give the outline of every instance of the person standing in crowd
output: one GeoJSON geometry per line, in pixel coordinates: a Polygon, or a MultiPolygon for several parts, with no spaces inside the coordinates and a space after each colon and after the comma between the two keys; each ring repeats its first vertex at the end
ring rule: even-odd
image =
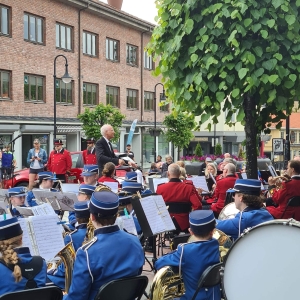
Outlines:
{"type": "MultiPolygon", "coordinates": [[[[115,133],[113,128],[110,124],[106,124],[101,127],[101,133],[102,137],[96,142],[96,154],[99,171],[99,174],[103,174],[102,173],[104,166],[107,162],[111,162],[115,164],[116,165],[124,165],[125,161],[116,157],[115,153],[114,153],[112,145],[110,141],[114,138],[115,133]]],[[[129,162],[129,165],[136,167],[135,163],[129,162]]]]}
{"type": "Polygon", "coordinates": [[[101,286],[112,280],[141,274],[144,263],[144,252],[138,238],[121,230],[118,225],[114,225],[117,217],[119,202],[118,194],[108,191],[99,191],[93,193],[89,204],[90,214],[90,218],[95,228],[94,234],[94,238],[89,242],[77,250],[73,271],[73,277],[69,292],[64,298],[66,300],[87,300],[94,299],[101,286]],[[113,251],[113,249],[120,249],[120,244],[123,251],[113,251]]]}
{"type": "Polygon", "coordinates": [[[1,153],[1,163],[2,165],[1,169],[2,171],[2,175],[5,179],[5,177],[10,177],[12,174],[14,169],[17,165],[17,163],[12,152],[11,153],[11,148],[10,144],[7,144],[3,149],[1,153]]]}
{"type": "Polygon", "coordinates": [[[33,189],[34,182],[37,176],[40,172],[44,171],[44,166],[47,162],[47,154],[45,150],[40,147],[40,143],[39,139],[34,139],[33,146],[34,144],[34,148],[30,149],[28,153],[27,159],[27,163],[30,164],[29,179],[29,190],[33,189]]]}
{"type": "Polygon", "coordinates": [[[127,157],[130,157],[133,161],[134,159],[134,154],[132,150],[131,149],[131,144],[127,144],[125,153],[129,156],[127,157]]]}
{"type": "Polygon", "coordinates": [[[33,288],[43,287],[46,285],[47,275],[47,267],[45,262],[41,256],[31,256],[30,252],[28,247],[22,247],[22,240],[23,232],[17,218],[11,218],[0,222],[0,251],[1,255],[0,262],[0,272],[1,276],[0,287],[0,295],[12,292],[33,288]]]}
{"type": "MultiPolygon", "coordinates": [[[[155,269],[159,270],[161,267],[170,266],[178,267],[182,275],[185,288],[185,294],[179,299],[186,300],[191,300],[197,288],[199,279],[203,273],[207,268],[220,262],[219,255],[220,257],[218,241],[212,237],[216,222],[213,213],[210,211],[203,211],[199,210],[189,213],[189,233],[194,236],[195,241],[191,243],[179,244],[176,250],[159,258],[155,263],[155,269]]],[[[208,288],[202,288],[195,299],[217,300],[221,300],[220,285],[208,288]]]]}
{"type": "Polygon", "coordinates": [[[175,219],[178,226],[177,231],[187,232],[189,227],[189,213],[191,209],[198,210],[202,208],[201,197],[194,186],[192,181],[187,180],[183,182],[179,179],[180,175],[180,167],[175,163],[170,165],[167,174],[170,182],[158,185],[156,193],[163,196],[164,201],[169,208],[168,209],[171,217],[175,219]]]}
{"type": "Polygon", "coordinates": [[[272,216],[266,209],[263,204],[264,198],[260,196],[261,190],[261,180],[245,179],[237,179],[234,186],[233,190],[233,194],[235,205],[239,211],[234,218],[223,220],[217,220],[217,224],[216,228],[222,231],[227,235],[233,238],[234,240],[238,238],[243,231],[247,228],[255,226],[267,221],[273,220],[272,216]]]}
{"type": "Polygon", "coordinates": [[[96,153],[95,144],[95,140],[94,138],[90,138],[88,139],[87,140],[87,149],[82,152],[84,153],[82,153],[84,165],[93,165],[97,164],[96,153]]]}
{"type": "Polygon", "coordinates": [[[66,182],[66,175],[68,172],[69,174],[72,167],[72,161],[71,156],[69,151],[62,147],[63,143],[61,139],[55,139],[54,141],[54,145],[55,149],[50,153],[47,165],[48,170],[54,173],[55,173],[57,179],[66,182]]]}

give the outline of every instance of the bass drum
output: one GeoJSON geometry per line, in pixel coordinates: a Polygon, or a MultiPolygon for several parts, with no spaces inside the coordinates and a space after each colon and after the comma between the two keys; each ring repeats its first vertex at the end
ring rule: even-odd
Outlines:
{"type": "Polygon", "coordinates": [[[300,223],[292,219],[288,220],[276,220],[263,223],[248,230],[232,245],[225,259],[224,268],[223,289],[228,300],[268,300],[299,299],[299,279],[300,261],[299,257],[300,249],[300,223]]]}
{"type": "Polygon", "coordinates": [[[239,211],[236,207],[234,202],[232,202],[225,206],[221,211],[219,215],[218,220],[225,220],[229,219],[234,218],[239,211]]]}

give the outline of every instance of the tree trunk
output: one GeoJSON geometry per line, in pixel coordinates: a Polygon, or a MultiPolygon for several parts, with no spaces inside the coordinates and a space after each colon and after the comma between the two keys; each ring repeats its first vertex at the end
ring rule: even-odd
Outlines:
{"type": "Polygon", "coordinates": [[[244,127],[246,139],[246,172],[249,179],[258,179],[257,164],[257,128],[255,124],[255,101],[253,97],[247,94],[244,97],[243,106],[245,114],[245,127],[244,127]]]}

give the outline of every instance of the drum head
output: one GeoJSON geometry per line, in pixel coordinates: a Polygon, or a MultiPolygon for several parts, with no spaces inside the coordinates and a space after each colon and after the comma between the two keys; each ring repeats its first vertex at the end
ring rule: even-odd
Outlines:
{"type": "Polygon", "coordinates": [[[299,299],[299,279],[300,261],[299,257],[300,251],[300,227],[298,222],[294,222],[293,226],[285,225],[288,220],[274,220],[252,228],[249,232],[237,240],[229,251],[226,260],[224,270],[224,289],[228,300],[271,300],[294,299],[299,299]]]}

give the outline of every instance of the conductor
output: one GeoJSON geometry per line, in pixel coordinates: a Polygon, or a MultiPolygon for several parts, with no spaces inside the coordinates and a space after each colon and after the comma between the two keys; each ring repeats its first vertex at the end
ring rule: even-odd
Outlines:
{"type": "MultiPolygon", "coordinates": [[[[113,150],[112,145],[110,141],[114,138],[115,133],[113,128],[110,124],[106,124],[101,127],[101,133],[102,137],[96,142],[96,156],[99,169],[99,174],[101,174],[105,164],[108,162],[112,162],[116,165],[124,165],[125,161],[121,159],[117,158],[113,150]]],[[[137,166],[133,163],[129,162],[131,166],[135,167],[137,166]]]]}

